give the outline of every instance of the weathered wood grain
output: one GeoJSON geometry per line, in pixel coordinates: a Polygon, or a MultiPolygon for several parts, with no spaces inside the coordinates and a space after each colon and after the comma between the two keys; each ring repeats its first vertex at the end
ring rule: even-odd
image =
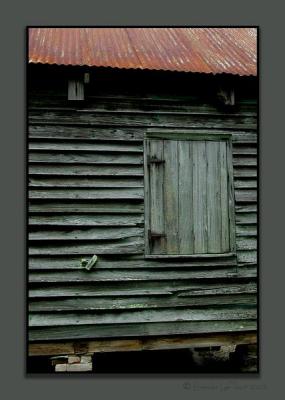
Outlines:
{"type": "Polygon", "coordinates": [[[237,237],[236,241],[237,249],[240,250],[256,250],[257,248],[257,239],[255,238],[250,237],[246,238],[242,237],[237,237]]]}
{"type": "Polygon", "coordinates": [[[178,155],[177,151],[178,141],[166,140],[163,142],[164,152],[164,158],[165,162],[164,171],[164,219],[166,238],[166,254],[179,254],[179,222],[178,218],[179,214],[178,191],[178,155]]]}
{"type": "Polygon", "coordinates": [[[249,179],[235,179],[234,182],[234,187],[237,189],[253,189],[257,188],[257,180],[249,179]]]}
{"type": "MultiPolygon", "coordinates": [[[[154,259],[150,260],[145,260],[144,256],[130,256],[124,255],[121,257],[116,256],[107,258],[100,256],[96,264],[96,270],[101,269],[106,269],[119,270],[123,268],[132,270],[150,268],[172,270],[170,269],[197,268],[201,270],[210,268],[215,269],[218,267],[229,268],[233,265],[233,260],[229,258],[193,259],[179,259],[175,260],[171,259],[157,260],[154,259]]],[[[81,269],[81,258],[72,256],[56,257],[43,256],[31,256],[29,259],[29,269],[34,270],[74,270],[81,269]]]]}
{"type": "Polygon", "coordinates": [[[106,177],[85,177],[79,176],[75,177],[63,176],[58,177],[34,176],[29,177],[29,187],[32,188],[36,187],[43,188],[57,188],[55,187],[72,188],[113,188],[136,187],[143,187],[143,179],[139,177],[128,176],[124,177],[112,177],[114,176],[106,177]]]}
{"type": "MultiPolygon", "coordinates": [[[[128,92],[124,93],[111,90],[104,85],[104,92],[96,93],[93,90],[88,97],[88,107],[85,105],[80,108],[118,109],[122,108],[124,110],[129,108],[132,110],[138,108],[142,110],[148,106],[157,111],[167,109],[171,110],[176,107],[178,110],[193,111],[204,111],[208,113],[215,112],[225,113],[225,110],[220,110],[217,105],[206,102],[199,95],[201,91],[201,86],[199,82],[198,88],[193,86],[192,92],[182,95],[174,92],[166,93],[153,92],[153,87],[150,91],[143,93],[133,93],[128,92]]],[[[65,107],[72,109],[78,109],[80,105],[73,106],[70,102],[66,101],[66,92],[65,87],[57,87],[57,92],[50,88],[39,88],[30,91],[29,106],[38,108],[41,107],[46,108],[51,106],[56,107],[65,105],[65,107]]],[[[233,114],[242,113],[257,113],[257,104],[256,99],[252,99],[238,98],[235,106],[235,110],[227,113],[233,114]]],[[[197,78],[195,77],[195,83],[197,78]]]]}
{"type": "Polygon", "coordinates": [[[256,104],[247,104],[239,103],[234,112],[228,112],[221,110],[213,104],[203,102],[197,97],[189,96],[182,98],[176,98],[172,95],[167,97],[160,96],[159,98],[150,95],[146,96],[131,96],[127,94],[119,96],[106,96],[103,94],[100,96],[88,96],[88,105],[81,107],[77,104],[76,108],[66,101],[65,94],[55,96],[54,93],[47,94],[47,92],[35,92],[29,99],[29,109],[42,110],[52,110],[63,109],[67,111],[85,110],[92,111],[105,111],[132,112],[150,112],[161,113],[165,112],[170,113],[205,114],[203,115],[216,114],[231,116],[239,115],[248,116],[256,116],[257,110],[256,104]]]}
{"type": "Polygon", "coordinates": [[[65,141],[61,140],[53,141],[42,140],[38,141],[29,141],[29,151],[52,151],[56,152],[60,151],[71,152],[92,152],[94,155],[99,152],[106,153],[113,152],[138,153],[142,153],[143,150],[140,142],[133,143],[131,142],[122,143],[115,141],[108,140],[108,142],[85,141],[79,142],[70,141],[66,139],[65,141]]]}
{"type": "Polygon", "coordinates": [[[179,192],[178,201],[178,207],[179,213],[178,217],[179,247],[179,254],[194,254],[194,236],[193,227],[194,223],[193,212],[193,146],[191,142],[178,141],[178,194],[179,192]]]}
{"type": "Polygon", "coordinates": [[[111,270],[97,270],[95,269],[86,274],[86,270],[82,269],[82,271],[65,271],[63,275],[61,272],[50,272],[44,271],[34,272],[30,272],[29,277],[29,281],[34,283],[63,282],[95,282],[110,281],[114,282],[135,281],[144,281],[144,285],[148,281],[153,281],[158,280],[167,281],[173,279],[178,281],[190,279],[205,279],[235,277],[235,271],[220,269],[206,268],[202,270],[197,270],[193,269],[187,270],[176,270],[168,271],[170,270],[163,271],[163,269],[155,270],[145,269],[135,270],[133,271],[129,269],[125,270],[121,268],[119,273],[115,273],[111,270]]]}
{"type": "Polygon", "coordinates": [[[229,213],[228,211],[229,219],[229,224],[230,244],[230,248],[234,253],[236,250],[235,225],[235,193],[233,179],[233,165],[232,146],[232,142],[230,139],[227,143],[227,150],[226,154],[227,158],[228,176],[228,195],[229,213]]]}
{"type": "MultiPolygon", "coordinates": [[[[167,231],[167,227],[165,225],[165,210],[164,187],[165,182],[164,179],[164,164],[151,163],[144,167],[149,169],[149,208],[145,208],[145,218],[150,220],[148,225],[151,233],[156,233],[164,235],[167,231]]],[[[148,156],[152,159],[164,160],[164,146],[163,141],[158,141],[154,140],[148,142],[149,149],[148,156]]],[[[151,255],[152,254],[164,254],[167,246],[165,236],[155,238],[151,237],[149,245],[151,255]]]]}
{"type": "Polygon", "coordinates": [[[201,289],[196,289],[187,291],[183,291],[177,295],[180,297],[205,296],[210,295],[220,295],[233,294],[252,293],[256,293],[257,289],[256,284],[254,283],[248,283],[244,284],[234,284],[220,285],[213,286],[215,285],[210,285],[201,289]]]}
{"type": "Polygon", "coordinates": [[[241,167],[249,167],[256,166],[257,164],[257,158],[251,155],[244,155],[242,156],[235,156],[233,159],[233,164],[236,168],[237,166],[241,167]]]}
{"type": "Polygon", "coordinates": [[[35,199],[30,202],[28,208],[29,212],[34,213],[43,213],[47,214],[54,213],[64,213],[62,214],[71,213],[75,213],[79,214],[84,213],[92,213],[99,214],[97,213],[114,214],[138,214],[143,213],[144,209],[143,201],[129,201],[125,199],[123,201],[119,201],[111,199],[107,201],[97,200],[92,199],[92,202],[87,200],[63,201],[58,199],[47,201],[43,199],[35,199]]]}
{"type": "Polygon", "coordinates": [[[128,187],[126,188],[101,188],[96,189],[92,188],[86,189],[73,188],[61,189],[54,189],[54,188],[47,190],[45,188],[39,189],[34,189],[29,190],[29,198],[33,199],[92,199],[96,200],[109,199],[116,199],[120,200],[124,199],[128,200],[135,199],[139,199],[143,200],[143,187],[128,187]]]}
{"type": "Polygon", "coordinates": [[[68,226],[137,226],[143,223],[143,215],[127,215],[103,214],[95,215],[93,214],[89,215],[85,214],[83,215],[61,215],[41,216],[43,215],[31,216],[29,219],[29,225],[41,225],[68,226]]]}
{"type": "Polygon", "coordinates": [[[252,213],[257,212],[257,205],[255,204],[251,204],[247,205],[236,205],[235,208],[235,212],[239,214],[242,213],[252,213]]]}
{"type": "Polygon", "coordinates": [[[143,253],[144,246],[143,245],[143,237],[131,237],[118,240],[111,242],[112,241],[98,242],[89,240],[87,243],[87,241],[82,244],[81,243],[75,244],[74,242],[68,243],[63,242],[52,244],[42,244],[38,245],[34,243],[29,245],[29,254],[34,255],[59,255],[86,254],[90,255],[99,254],[138,254],[143,253]]]}
{"type": "Polygon", "coordinates": [[[257,237],[257,227],[254,225],[236,225],[236,235],[239,236],[248,236],[246,237],[253,236],[257,237]]]}
{"type": "MultiPolygon", "coordinates": [[[[206,196],[207,200],[207,240],[208,246],[207,244],[208,253],[220,253],[221,247],[221,199],[221,188],[220,165],[220,148],[218,142],[206,142],[206,158],[203,163],[207,165],[207,192],[206,196]]],[[[202,162],[201,161],[198,165],[199,170],[202,162]]]]}
{"type": "Polygon", "coordinates": [[[63,152],[45,151],[37,152],[33,150],[29,152],[29,163],[40,163],[55,164],[60,163],[64,164],[66,163],[101,164],[138,164],[138,165],[143,163],[143,159],[140,154],[128,153],[103,153],[73,152],[63,152]]]}
{"type": "Polygon", "coordinates": [[[194,248],[194,253],[206,253],[208,250],[208,236],[207,231],[208,227],[207,212],[207,165],[206,142],[202,141],[200,142],[192,142],[193,156],[193,204],[193,220],[194,224],[193,228],[194,248]]]}
{"type": "Polygon", "coordinates": [[[42,341],[69,339],[74,339],[114,337],[138,337],[166,335],[195,334],[220,332],[225,333],[229,332],[256,331],[257,327],[256,319],[252,320],[218,321],[191,321],[175,323],[156,323],[146,322],[139,324],[130,324],[126,323],[116,326],[115,330],[113,324],[105,325],[66,326],[34,328],[29,330],[28,340],[32,342],[37,340],[42,341]]]}
{"type": "Polygon", "coordinates": [[[257,223],[257,216],[256,212],[241,212],[236,214],[236,223],[239,224],[251,224],[256,225],[257,223]]]}
{"type": "Polygon", "coordinates": [[[241,263],[256,263],[257,261],[257,251],[255,250],[239,250],[237,253],[238,262],[241,263]]]}
{"type": "MultiPolygon", "coordinates": [[[[143,139],[146,128],[140,127],[133,128],[125,126],[116,128],[112,127],[106,128],[103,126],[94,127],[84,126],[76,127],[78,126],[44,125],[30,125],[29,127],[29,137],[32,139],[51,139],[57,141],[67,140],[65,139],[76,141],[89,140],[103,141],[110,140],[118,142],[123,141],[136,143],[141,143],[143,139]]],[[[257,136],[255,131],[244,132],[239,130],[231,130],[233,137],[233,143],[257,143],[257,136]]],[[[203,125],[203,131],[214,134],[216,130],[209,129],[206,131],[203,125]]]]}
{"type": "Polygon", "coordinates": [[[175,310],[171,309],[151,310],[137,310],[136,313],[129,311],[113,312],[109,311],[105,313],[75,313],[55,314],[47,312],[44,315],[39,313],[31,313],[29,316],[29,327],[35,327],[68,326],[112,324],[141,323],[149,321],[153,323],[162,322],[175,322],[198,321],[202,321],[247,320],[256,318],[256,311],[255,307],[240,307],[236,306],[234,315],[231,309],[225,308],[220,308],[190,309],[178,308],[175,310]]]}
{"type": "Polygon", "coordinates": [[[245,145],[243,142],[241,146],[240,142],[238,145],[236,142],[233,142],[234,146],[233,147],[233,155],[253,155],[257,156],[257,147],[255,146],[253,146],[245,145]]]}
{"type": "Polygon", "coordinates": [[[132,128],[124,126],[120,127],[111,127],[107,128],[103,126],[94,127],[88,126],[76,126],[76,124],[67,126],[55,125],[29,124],[29,138],[33,139],[36,138],[58,140],[66,139],[75,141],[82,140],[94,140],[98,141],[115,140],[119,143],[121,141],[130,141],[135,143],[142,140],[145,129],[142,127],[132,128]]]}
{"type": "Polygon", "coordinates": [[[106,176],[121,176],[134,177],[139,176],[143,177],[143,170],[142,166],[137,165],[124,165],[120,164],[104,165],[100,164],[96,165],[90,164],[88,166],[84,165],[76,164],[70,164],[62,165],[58,164],[54,165],[50,164],[31,164],[29,167],[29,175],[48,175],[55,176],[53,175],[68,176],[99,176],[97,177],[106,176]]]}
{"type": "Polygon", "coordinates": [[[36,104],[29,103],[29,110],[32,112],[42,111],[43,112],[63,112],[86,113],[92,113],[97,112],[101,114],[119,114],[127,115],[131,114],[146,115],[158,114],[165,115],[187,115],[190,117],[193,115],[211,116],[232,117],[256,117],[256,112],[247,108],[244,112],[237,111],[229,112],[216,107],[212,104],[192,104],[190,105],[184,102],[179,107],[174,103],[174,99],[169,100],[168,106],[163,98],[164,104],[160,103],[158,108],[158,103],[156,98],[156,107],[154,108],[149,97],[142,102],[142,99],[136,98],[129,99],[128,107],[126,107],[126,98],[117,99],[117,102],[112,104],[110,98],[103,103],[102,104],[102,99],[98,98],[98,101],[92,103],[89,96],[88,101],[88,105],[78,104],[74,106],[69,102],[63,102],[55,104],[48,104],[43,102],[36,104]],[[139,105],[143,106],[140,109],[139,105]]]}
{"type": "Polygon", "coordinates": [[[210,279],[215,277],[213,273],[209,271],[203,272],[206,279],[201,278],[201,272],[196,273],[193,280],[190,274],[188,279],[178,280],[144,280],[136,281],[132,280],[120,281],[116,281],[78,282],[70,282],[66,285],[54,282],[49,284],[36,282],[32,283],[29,292],[29,298],[40,298],[44,299],[69,298],[102,297],[107,298],[112,297],[122,298],[126,296],[166,296],[170,295],[189,294],[191,291],[191,296],[197,296],[206,295],[207,291],[218,294],[225,294],[226,290],[231,291],[235,290],[245,294],[254,293],[255,282],[248,283],[249,276],[245,273],[255,267],[251,264],[247,263],[240,269],[243,274],[243,281],[235,273],[235,277],[231,276],[227,271],[227,276],[224,270],[215,270],[216,275],[216,279],[210,279]],[[206,272],[209,272],[209,278],[206,278],[206,272]],[[198,280],[194,279],[198,276],[198,280]],[[230,280],[225,278],[231,278],[230,280]]]}
{"type": "MultiPolygon", "coordinates": [[[[30,230],[31,247],[37,252],[30,257],[30,310],[36,318],[37,327],[29,326],[29,340],[52,340],[108,338],[102,345],[106,349],[117,336],[140,336],[142,340],[158,340],[150,337],[158,335],[185,335],[214,332],[221,332],[226,339],[234,332],[254,332],[256,328],[255,314],[250,313],[256,309],[256,225],[257,195],[256,191],[257,163],[256,104],[241,101],[232,112],[223,112],[211,105],[201,102],[198,97],[150,96],[97,95],[84,106],[72,106],[52,88],[42,92],[36,90],[31,98],[34,109],[29,112],[31,123],[29,127],[30,149],[33,160],[29,168],[31,189],[41,197],[32,199],[28,210],[32,212],[30,230]],[[142,160],[144,135],[149,126],[170,129],[175,133],[184,127],[208,135],[220,131],[232,135],[235,185],[237,255],[239,267],[235,269],[232,259],[223,258],[201,259],[144,259],[143,253],[128,255],[130,248],[137,248],[143,240],[144,196],[133,197],[138,187],[141,194],[144,173],[142,160]],[[88,273],[81,268],[81,259],[93,255],[95,249],[102,251],[94,270],[88,273]],[[221,318],[230,320],[210,321],[206,318],[221,318]],[[117,196],[131,192],[131,198],[117,196]],[[212,308],[219,309],[220,314],[211,313],[212,308]],[[104,197],[97,199],[94,193],[101,193],[104,197]],[[118,254],[111,254],[114,248],[120,249],[118,254]],[[139,310],[145,313],[136,319],[139,310]],[[61,323],[71,325],[49,326],[61,323]],[[52,192],[55,197],[46,198],[52,192]],[[245,319],[231,320],[240,316],[245,319]]],[[[186,229],[187,212],[179,221],[179,230],[186,229]]],[[[151,348],[159,345],[149,342],[140,345],[151,348]]],[[[184,170],[185,177],[183,187],[190,183],[184,170]]],[[[221,206],[222,216],[226,210],[221,206]]],[[[174,347],[167,342],[166,346],[174,347]]]]}
{"type": "Polygon", "coordinates": [[[234,166],[234,177],[237,178],[257,178],[257,168],[255,167],[244,167],[234,166]]]}
{"type": "Polygon", "coordinates": [[[235,198],[237,202],[256,202],[257,200],[257,190],[237,189],[235,191],[235,198]]]}
{"type": "Polygon", "coordinates": [[[33,231],[29,233],[29,239],[35,241],[44,240],[61,241],[72,240],[80,242],[86,240],[115,240],[141,236],[142,238],[144,234],[144,228],[126,227],[112,227],[112,228],[103,226],[105,227],[100,227],[84,229],[74,229],[73,227],[69,230],[65,228],[64,230],[43,230],[39,227],[37,231],[33,231]]]}
{"type": "Polygon", "coordinates": [[[220,193],[221,205],[220,203],[221,211],[221,248],[220,246],[222,252],[230,252],[230,235],[229,231],[230,227],[229,224],[230,220],[229,215],[229,209],[228,186],[228,174],[227,151],[227,147],[226,142],[219,142],[220,149],[219,147],[220,165],[220,193]]]}
{"type": "Polygon", "coordinates": [[[31,301],[29,307],[29,311],[34,312],[54,312],[77,311],[114,310],[128,310],[147,309],[151,308],[154,309],[174,307],[198,307],[212,305],[252,305],[256,304],[256,299],[250,294],[248,294],[220,295],[214,292],[215,296],[210,295],[196,296],[192,297],[191,295],[182,297],[167,296],[144,296],[138,297],[134,296],[121,298],[119,299],[115,297],[99,298],[85,298],[69,299],[41,300],[31,301]]]}
{"type": "Polygon", "coordinates": [[[188,140],[194,141],[199,140],[216,141],[228,138],[230,137],[230,133],[226,131],[221,131],[215,130],[211,132],[202,130],[184,129],[167,129],[149,128],[146,133],[146,138],[154,140],[158,139],[162,140],[185,141],[190,141],[188,140]]]}
{"type": "Polygon", "coordinates": [[[253,129],[257,128],[256,118],[252,116],[242,116],[229,117],[217,115],[198,115],[192,114],[190,119],[188,114],[163,114],[140,112],[124,113],[99,111],[93,112],[76,112],[61,110],[45,112],[44,110],[29,111],[29,120],[31,124],[52,124],[79,125],[98,126],[102,125],[109,126],[115,126],[119,125],[136,127],[134,126],[181,127],[205,127],[205,121],[208,128],[253,129]]]}

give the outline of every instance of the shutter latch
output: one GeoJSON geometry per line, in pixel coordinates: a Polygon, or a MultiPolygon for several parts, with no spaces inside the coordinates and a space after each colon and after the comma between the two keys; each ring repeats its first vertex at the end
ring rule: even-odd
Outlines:
{"type": "Polygon", "coordinates": [[[160,160],[155,157],[152,157],[148,156],[147,159],[147,163],[150,164],[161,164],[165,163],[165,160],[160,160]]]}
{"type": "Polygon", "coordinates": [[[149,228],[148,232],[148,236],[149,242],[151,242],[156,239],[158,239],[162,237],[166,237],[166,235],[164,233],[152,232],[149,228]]]}

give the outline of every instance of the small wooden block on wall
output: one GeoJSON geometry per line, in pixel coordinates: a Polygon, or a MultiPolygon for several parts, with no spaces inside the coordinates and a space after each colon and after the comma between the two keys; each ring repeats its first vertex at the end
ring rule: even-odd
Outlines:
{"type": "Polygon", "coordinates": [[[68,100],[76,100],[76,101],[80,100],[84,100],[84,85],[83,81],[79,80],[69,80],[68,83],[68,100]]]}

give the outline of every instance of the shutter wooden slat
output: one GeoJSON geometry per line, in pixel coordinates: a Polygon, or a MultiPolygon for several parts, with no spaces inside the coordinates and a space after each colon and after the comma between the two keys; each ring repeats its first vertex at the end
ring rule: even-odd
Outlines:
{"type": "Polygon", "coordinates": [[[179,201],[179,244],[180,254],[193,254],[194,249],[193,236],[193,187],[193,159],[192,142],[188,141],[178,141],[178,155],[179,179],[178,183],[179,201]]]}
{"type": "Polygon", "coordinates": [[[235,252],[236,250],[235,226],[235,199],[234,195],[233,176],[233,168],[232,149],[232,145],[231,141],[227,141],[227,157],[228,179],[228,200],[229,218],[229,222],[230,226],[229,235],[230,247],[231,251],[235,252]]]}
{"type": "Polygon", "coordinates": [[[229,203],[228,196],[228,180],[227,157],[227,143],[224,141],[220,141],[220,178],[221,190],[220,188],[221,194],[221,252],[230,252],[229,239],[229,212],[228,201],[229,203]]]}
{"type": "MultiPolygon", "coordinates": [[[[151,209],[150,218],[150,231],[153,233],[158,233],[165,234],[164,227],[164,194],[163,190],[164,176],[164,165],[159,163],[149,163],[150,175],[150,205],[151,209]]],[[[163,160],[163,141],[159,140],[152,140],[149,145],[150,145],[149,153],[151,159],[163,160]]],[[[155,254],[165,254],[165,237],[161,236],[153,239],[150,244],[152,253],[155,254]]]]}
{"type": "Polygon", "coordinates": [[[166,244],[166,248],[167,254],[179,254],[178,222],[178,217],[179,213],[178,206],[178,172],[177,141],[164,140],[164,158],[165,162],[164,171],[164,190],[165,212],[165,222],[166,244]]]}
{"type": "Polygon", "coordinates": [[[206,230],[207,222],[207,203],[206,182],[207,184],[206,167],[207,163],[206,156],[206,146],[205,141],[196,141],[192,142],[193,150],[193,199],[194,241],[194,253],[198,254],[207,252],[207,234],[206,230]]]}
{"type": "Polygon", "coordinates": [[[206,146],[207,160],[207,210],[208,218],[207,222],[208,236],[208,253],[216,253],[220,252],[221,246],[221,214],[220,173],[219,150],[219,142],[207,142],[206,146]]]}

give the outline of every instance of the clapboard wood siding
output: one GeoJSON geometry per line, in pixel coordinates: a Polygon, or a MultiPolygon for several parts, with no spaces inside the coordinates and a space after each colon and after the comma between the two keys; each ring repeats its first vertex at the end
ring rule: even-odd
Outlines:
{"type": "Polygon", "coordinates": [[[256,331],[256,319],[241,319],[243,320],[225,321],[190,321],[152,323],[147,321],[142,323],[132,323],[97,325],[86,325],[76,326],[74,322],[70,325],[52,327],[48,326],[30,328],[29,341],[45,341],[69,339],[111,338],[126,337],[145,337],[162,335],[163,332],[166,335],[176,335],[199,334],[209,333],[242,332],[256,331]]]}
{"type": "MultiPolygon", "coordinates": [[[[98,95],[96,85],[90,87],[87,103],[82,105],[69,103],[61,89],[51,83],[47,88],[33,86],[29,96],[29,227],[29,302],[30,318],[29,337],[31,341],[103,338],[242,331],[256,330],[257,160],[256,102],[240,97],[237,106],[230,111],[221,109],[209,101],[202,100],[196,92],[191,96],[157,93],[140,94],[128,85],[129,95],[118,89],[98,95]],[[198,134],[213,135],[218,132],[231,134],[232,140],[237,266],[233,265],[232,259],[214,257],[210,259],[145,259],[144,198],[144,136],[147,128],[190,129],[198,134]],[[98,254],[98,261],[90,272],[82,268],[81,260],[90,258],[94,254],[98,254]]],[[[177,223],[184,230],[191,224],[182,214],[177,223]]],[[[152,190],[158,192],[158,202],[164,188],[152,181],[152,190]]],[[[157,230],[164,222],[159,215],[151,221],[157,230]]],[[[190,182],[182,173],[176,183],[181,187],[190,182]]],[[[173,244],[185,249],[185,243],[173,236],[173,244]]],[[[172,157],[171,149],[163,149],[165,157],[172,157]]],[[[194,151],[190,146],[179,150],[182,158],[184,151],[194,151]]],[[[203,154],[195,151],[198,165],[203,154]]],[[[219,148],[219,157],[224,157],[223,149],[219,148]]],[[[224,209],[220,218],[226,218],[224,209]]],[[[226,247],[225,238],[221,239],[226,247]]],[[[191,179],[197,179],[194,173],[191,179]]]]}

